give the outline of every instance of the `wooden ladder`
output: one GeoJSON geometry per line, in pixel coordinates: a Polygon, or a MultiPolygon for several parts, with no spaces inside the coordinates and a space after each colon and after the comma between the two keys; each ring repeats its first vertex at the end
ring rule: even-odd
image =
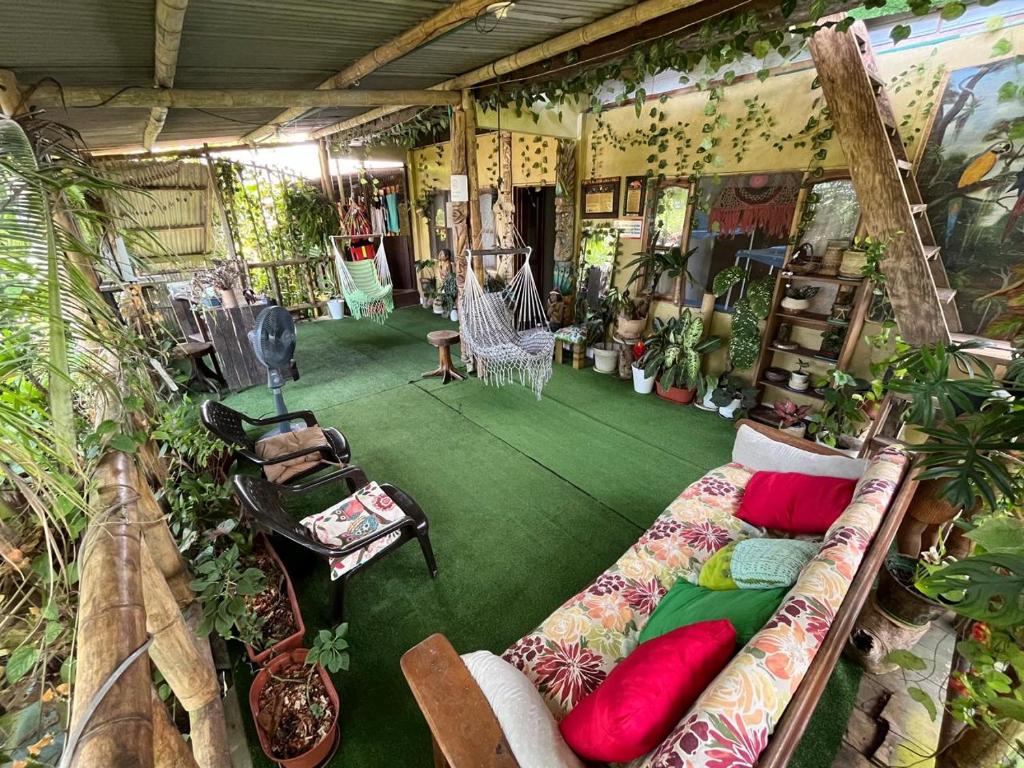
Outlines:
{"type": "Polygon", "coordinates": [[[948,340],[950,331],[960,331],[960,322],[952,290],[927,215],[925,205],[897,125],[897,121],[865,27],[859,20],[842,33],[831,27],[821,30],[810,41],[811,52],[836,133],[844,152],[862,212],[862,226],[873,237],[891,240],[881,267],[886,276],[889,295],[902,336],[913,345],[948,340]]]}

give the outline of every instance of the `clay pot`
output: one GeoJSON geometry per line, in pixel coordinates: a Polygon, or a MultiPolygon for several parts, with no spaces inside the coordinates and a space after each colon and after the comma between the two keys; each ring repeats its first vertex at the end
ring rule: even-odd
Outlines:
{"type": "Polygon", "coordinates": [[[696,390],[695,388],[690,389],[686,388],[672,387],[667,389],[663,388],[659,379],[655,383],[655,389],[657,396],[665,400],[684,405],[691,403],[694,397],[696,390]]]}
{"type": "Polygon", "coordinates": [[[269,660],[281,654],[301,646],[305,632],[305,627],[292,583],[285,567],[268,539],[263,533],[259,533],[256,538],[257,546],[262,546],[264,550],[271,558],[283,576],[283,585],[286,592],[291,610],[296,622],[297,631],[274,645],[259,652],[251,646],[246,645],[246,650],[249,658],[254,664],[263,665],[269,660]]]}
{"type": "Polygon", "coordinates": [[[326,671],[321,665],[317,664],[315,668],[326,689],[327,695],[333,710],[331,726],[323,739],[308,751],[292,758],[282,759],[274,756],[271,751],[270,738],[259,725],[259,701],[260,695],[272,676],[287,665],[296,662],[303,663],[308,653],[307,649],[299,648],[275,657],[258,672],[253,681],[249,693],[249,703],[261,747],[268,758],[283,768],[313,768],[324,762],[330,755],[335,746],[339,708],[339,697],[326,671]]]}
{"type": "Polygon", "coordinates": [[[236,295],[233,288],[229,289],[220,289],[221,302],[221,306],[226,309],[235,308],[238,306],[237,296],[236,295]]]}
{"type": "Polygon", "coordinates": [[[639,339],[643,332],[647,319],[646,317],[635,320],[629,319],[622,315],[619,315],[617,321],[617,333],[619,338],[630,341],[639,339]]]}

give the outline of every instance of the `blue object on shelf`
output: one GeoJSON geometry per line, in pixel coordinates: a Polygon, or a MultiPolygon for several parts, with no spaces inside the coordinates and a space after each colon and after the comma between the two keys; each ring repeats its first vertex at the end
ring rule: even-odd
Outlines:
{"type": "Polygon", "coordinates": [[[764,264],[774,269],[782,267],[784,263],[787,246],[784,245],[758,249],[745,249],[737,252],[737,264],[741,258],[751,262],[756,262],[764,264]]]}

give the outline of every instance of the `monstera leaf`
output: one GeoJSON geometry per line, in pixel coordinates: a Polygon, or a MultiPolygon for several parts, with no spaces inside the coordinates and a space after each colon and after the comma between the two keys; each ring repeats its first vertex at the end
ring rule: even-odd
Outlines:
{"type": "Polygon", "coordinates": [[[951,564],[917,582],[918,590],[933,598],[943,597],[957,614],[998,627],[1008,627],[1024,623],[1024,555],[1008,553],[990,553],[966,558],[951,564]]]}

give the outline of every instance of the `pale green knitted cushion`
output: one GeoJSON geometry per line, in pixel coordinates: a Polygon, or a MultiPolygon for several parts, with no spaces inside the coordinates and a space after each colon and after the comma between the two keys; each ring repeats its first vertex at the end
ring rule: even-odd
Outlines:
{"type": "Polygon", "coordinates": [[[767,589],[789,586],[795,583],[801,571],[810,559],[816,555],[820,548],[820,543],[789,539],[753,538],[739,541],[733,551],[730,566],[732,579],[740,589],[767,589]]]}

